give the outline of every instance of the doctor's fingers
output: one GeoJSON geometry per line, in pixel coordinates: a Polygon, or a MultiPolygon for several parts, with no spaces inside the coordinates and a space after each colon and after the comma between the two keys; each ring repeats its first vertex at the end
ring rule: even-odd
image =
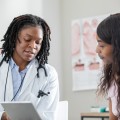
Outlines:
{"type": "Polygon", "coordinates": [[[2,115],[1,120],[11,120],[5,111],[2,115]]]}

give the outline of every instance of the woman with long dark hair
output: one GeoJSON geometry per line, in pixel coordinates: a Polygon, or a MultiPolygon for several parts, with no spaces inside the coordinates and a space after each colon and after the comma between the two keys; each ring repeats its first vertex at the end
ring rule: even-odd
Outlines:
{"type": "Polygon", "coordinates": [[[104,19],[98,26],[97,29],[97,36],[96,36],[98,44],[96,50],[99,56],[102,60],[104,64],[103,70],[103,74],[100,80],[100,83],[98,87],[98,94],[103,94],[108,96],[109,104],[110,120],[120,120],[120,13],[116,13],[118,14],[113,14],[104,19]]]}

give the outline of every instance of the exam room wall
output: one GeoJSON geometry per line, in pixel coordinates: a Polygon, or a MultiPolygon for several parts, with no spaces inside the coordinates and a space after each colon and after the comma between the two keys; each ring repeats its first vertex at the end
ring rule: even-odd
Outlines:
{"type": "Polygon", "coordinates": [[[13,17],[19,14],[27,13],[31,13],[43,16],[51,27],[52,31],[51,53],[49,63],[51,63],[57,69],[59,77],[60,85],[61,100],[68,100],[69,104],[69,120],[80,120],[80,112],[84,112],[89,111],[90,106],[95,104],[95,105],[99,104],[104,105],[108,104],[104,101],[99,103],[97,103],[95,94],[95,90],[83,91],[73,92],[72,89],[72,78],[71,57],[71,21],[77,18],[89,17],[92,16],[105,14],[117,12],[120,12],[120,1],[118,0],[96,0],[98,1],[93,0],[87,1],[89,0],[0,0],[0,39],[1,39],[6,29],[13,17]]]}
{"type": "MultiPolygon", "coordinates": [[[[61,100],[63,95],[62,88],[63,87],[62,82],[62,72],[61,49],[60,24],[60,0],[0,0],[0,40],[2,39],[5,32],[8,26],[14,17],[19,15],[28,13],[35,14],[42,17],[46,20],[49,25],[51,29],[51,46],[50,50],[49,63],[55,67],[58,73],[59,80],[60,86],[60,100],[61,100]]],[[[2,42],[0,42],[0,47],[2,46],[2,42]]]]}
{"type": "MultiPolygon", "coordinates": [[[[78,91],[76,92],[72,91],[72,77],[71,58],[71,22],[72,20],[81,18],[102,15],[112,13],[120,12],[120,1],[118,0],[62,0],[62,40],[62,53],[64,53],[63,56],[63,72],[64,90],[64,99],[67,99],[69,102],[69,120],[80,120],[80,112],[89,112],[90,108],[90,106],[95,105],[107,105],[107,103],[104,99],[104,101],[101,100],[97,101],[96,99],[95,90],[78,91]]],[[[89,119],[92,120],[94,119],[89,119]]],[[[88,118],[87,120],[89,120],[88,118]]],[[[97,120],[96,118],[95,120],[97,120]]]]}

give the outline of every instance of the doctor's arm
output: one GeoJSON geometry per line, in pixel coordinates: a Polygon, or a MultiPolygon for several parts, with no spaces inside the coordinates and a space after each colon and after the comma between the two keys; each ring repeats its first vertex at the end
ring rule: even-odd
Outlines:
{"type": "Polygon", "coordinates": [[[55,69],[54,69],[48,73],[48,78],[47,76],[48,81],[47,79],[48,82],[45,87],[44,90],[45,93],[49,92],[51,93],[47,95],[49,96],[45,96],[41,97],[41,100],[39,101],[37,109],[40,114],[40,115],[42,119],[43,120],[54,120],[56,110],[58,102],[59,102],[59,85],[57,71],[56,73],[55,69]],[[44,112],[41,112],[42,111],[44,112]]]}
{"type": "Polygon", "coordinates": [[[118,120],[118,118],[113,114],[112,109],[112,102],[110,97],[109,99],[109,118],[110,116],[109,120],[118,120]]]}

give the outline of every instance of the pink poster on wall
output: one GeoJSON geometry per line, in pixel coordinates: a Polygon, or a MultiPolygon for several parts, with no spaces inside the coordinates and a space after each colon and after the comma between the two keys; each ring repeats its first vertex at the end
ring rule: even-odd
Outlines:
{"type": "Polygon", "coordinates": [[[72,21],[71,30],[72,28],[72,63],[72,67],[73,85],[73,90],[75,91],[80,90],[95,89],[97,88],[98,80],[99,75],[102,64],[102,62],[97,55],[96,52],[97,41],[96,40],[96,29],[101,20],[102,20],[109,15],[104,15],[102,16],[98,16],[86,18],[76,20],[72,21]]]}

